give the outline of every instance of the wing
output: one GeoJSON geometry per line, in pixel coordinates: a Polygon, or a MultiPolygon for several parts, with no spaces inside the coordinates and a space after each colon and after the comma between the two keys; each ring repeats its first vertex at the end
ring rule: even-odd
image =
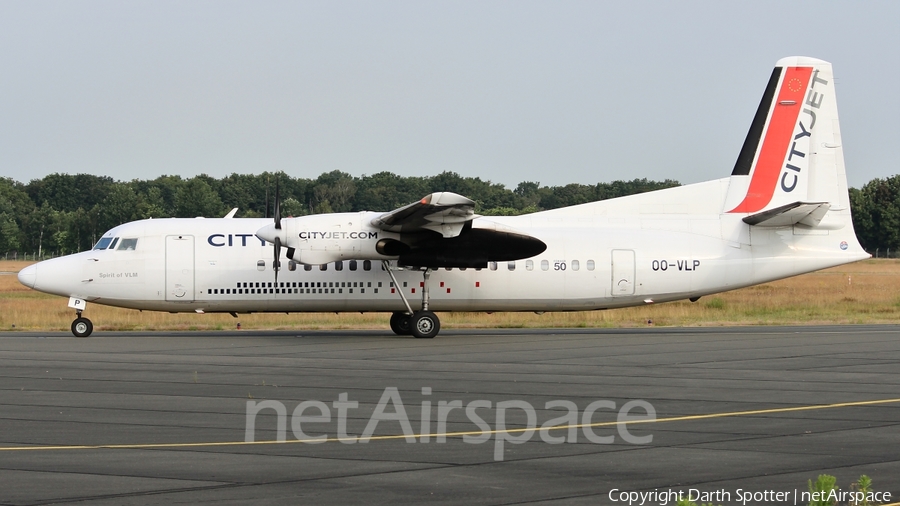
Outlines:
{"type": "Polygon", "coordinates": [[[451,192],[439,192],[431,194],[416,202],[386,213],[372,220],[372,226],[387,231],[405,233],[409,233],[428,230],[440,233],[445,239],[459,236],[467,223],[481,216],[474,213],[475,201],[451,192]]]}
{"type": "Polygon", "coordinates": [[[485,219],[474,213],[475,201],[449,191],[430,194],[419,201],[386,213],[372,220],[372,226],[384,230],[401,234],[398,240],[383,240],[379,252],[383,254],[397,255],[401,264],[418,267],[486,267],[489,261],[508,261],[534,256],[546,250],[546,244],[540,240],[498,223],[485,219]]]}

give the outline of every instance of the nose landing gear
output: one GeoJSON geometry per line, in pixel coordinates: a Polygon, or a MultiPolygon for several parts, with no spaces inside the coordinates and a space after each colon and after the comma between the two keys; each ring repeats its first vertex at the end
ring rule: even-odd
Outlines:
{"type": "Polygon", "coordinates": [[[90,336],[93,330],[93,325],[90,320],[81,316],[80,310],[77,314],[77,318],[71,323],[71,330],[75,337],[81,338],[85,338],[90,336]]]}
{"type": "Polygon", "coordinates": [[[71,330],[74,336],[80,338],[85,338],[90,336],[93,330],[93,323],[88,319],[81,316],[86,307],[86,300],[73,296],[70,297],[68,306],[75,310],[76,318],[71,325],[71,330]]]}

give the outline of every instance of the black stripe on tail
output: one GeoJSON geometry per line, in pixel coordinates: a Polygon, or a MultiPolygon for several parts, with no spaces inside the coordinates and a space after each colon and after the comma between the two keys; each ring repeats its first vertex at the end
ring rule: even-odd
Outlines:
{"type": "Polygon", "coordinates": [[[751,126],[736,162],[733,170],[732,175],[749,175],[751,170],[752,164],[755,157],[770,109],[775,95],[782,71],[782,67],[776,67],[773,71],[751,126]]]}

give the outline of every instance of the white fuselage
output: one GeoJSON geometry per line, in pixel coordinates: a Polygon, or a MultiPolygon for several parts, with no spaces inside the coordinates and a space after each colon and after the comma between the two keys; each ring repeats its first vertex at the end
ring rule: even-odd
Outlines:
{"type": "MultiPolygon", "coordinates": [[[[536,257],[510,262],[493,262],[485,269],[433,269],[429,284],[432,311],[564,311],[614,308],[697,297],[842,264],[869,257],[859,246],[849,220],[849,209],[830,211],[848,224],[836,230],[812,230],[798,225],[772,228],[755,228],[741,221],[742,215],[722,213],[729,178],[517,217],[486,217],[481,219],[525,233],[546,243],[548,249],[536,257]]],[[[153,219],[124,224],[109,231],[104,237],[137,240],[133,249],[93,250],[39,263],[24,282],[39,290],[112,306],[174,312],[285,312],[404,311],[405,305],[395,290],[403,290],[414,311],[422,306],[422,271],[395,270],[399,287],[394,287],[388,274],[374,251],[375,241],[393,234],[369,228],[372,213],[350,213],[341,234],[318,237],[313,230],[291,231],[301,237],[304,232],[314,249],[345,251],[345,260],[310,267],[288,261],[282,250],[281,269],[275,282],[273,247],[254,235],[269,219],[153,219]],[[358,259],[364,253],[371,261],[358,259]]]]}

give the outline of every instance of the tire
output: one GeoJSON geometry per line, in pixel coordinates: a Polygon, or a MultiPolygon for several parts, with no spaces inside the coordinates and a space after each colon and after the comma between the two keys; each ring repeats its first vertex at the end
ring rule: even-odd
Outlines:
{"type": "Polygon", "coordinates": [[[420,311],[413,314],[411,321],[411,332],[414,337],[419,338],[424,338],[428,339],[433,338],[437,335],[440,329],[440,322],[437,316],[432,311],[420,311]]]}
{"type": "Polygon", "coordinates": [[[93,326],[91,321],[86,318],[79,317],[73,321],[71,326],[71,330],[74,336],[80,338],[85,338],[90,336],[93,330],[93,326]]]}
{"type": "Polygon", "coordinates": [[[395,312],[391,314],[390,322],[390,326],[393,332],[398,335],[412,335],[411,326],[411,315],[401,312],[395,312]]]}

